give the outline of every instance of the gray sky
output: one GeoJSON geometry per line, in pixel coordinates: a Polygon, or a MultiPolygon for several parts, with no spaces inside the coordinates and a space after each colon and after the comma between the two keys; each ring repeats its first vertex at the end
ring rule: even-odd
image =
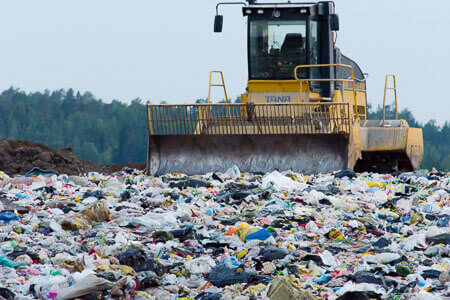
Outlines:
{"type": "MultiPolygon", "coordinates": [[[[32,0],[12,1],[0,0],[0,22],[1,46],[0,65],[0,90],[13,86],[29,92],[64,88],[90,92],[107,102],[116,99],[127,102],[137,97],[157,103],[163,100],[173,103],[189,103],[207,96],[209,70],[216,69],[224,71],[229,97],[234,98],[245,90],[247,75],[246,38],[246,24],[239,7],[222,7],[221,12],[224,16],[224,31],[221,35],[212,32],[216,0],[175,0],[171,1],[139,0],[32,0]]],[[[385,73],[392,72],[398,76],[399,108],[408,107],[421,122],[434,118],[441,124],[450,118],[449,76],[450,34],[449,18],[450,0],[421,1],[415,0],[336,0],[341,26],[337,43],[343,53],[356,61],[364,71],[370,74],[368,81],[368,101],[376,106],[382,102],[385,73]]],[[[215,101],[223,98],[221,91],[217,89],[213,94],[215,101]]]]}

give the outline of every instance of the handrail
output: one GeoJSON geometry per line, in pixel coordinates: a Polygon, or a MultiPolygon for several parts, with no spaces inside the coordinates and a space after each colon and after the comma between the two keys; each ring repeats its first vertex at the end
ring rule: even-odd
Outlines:
{"type": "Polygon", "coordinates": [[[229,104],[225,85],[224,78],[222,71],[212,70],[214,71],[210,71],[209,84],[208,100],[208,104],[210,104],[211,88],[212,87],[223,87],[225,96],[226,103],[229,104]],[[215,74],[213,73],[217,73],[221,75],[221,78],[222,84],[212,84],[212,74],[215,74]]]}
{"type": "Polygon", "coordinates": [[[147,117],[149,134],[152,135],[153,133],[153,128],[151,115],[150,110],[150,106],[148,103],[147,108],[147,117]]]}
{"type": "Polygon", "coordinates": [[[213,106],[217,106],[226,107],[227,105],[231,107],[246,107],[250,105],[255,106],[278,106],[276,105],[285,106],[332,106],[347,105],[347,102],[330,102],[316,103],[312,102],[288,103],[259,103],[248,102],[244,103],[231,103],[227,104],[223,103],[194,103],[188,104],[184,103],[178,104],[146,104],[147,107],[184,107],[188,106],[197,107],[204,106],[202,107],[213,106]]]}
{"type": "Polygon", "coordinates": [[[395,98],[395,117],[397,121],[398,119],[398,108],[397,95],[396,80],[396,76],[393,74],[386,74],[385,83],[384,95],[383,100],[383,124],[385,121],[385,103],[387,90],[394,90],[395,98]],[[393,79],[393,81],[394,87],[388,87],[388,80],[391,76],[393,79]]]}
{"type": "Polygon", "coordinates": [[[147,104],[148,117],[149,135],[204,135],[227,134],[349,134],[353,125],[349,102],[326,102],[324,103],[272,103],[192,104],[178,104],[174,105],[164,104],[147,104]]]}
{"type": "MultiPolygon", "coordinates": [[[[210,71],[209,84],[208,100],[208,104],[210,104],[211,88],[212,86],[217,87],[223,87],[224,92],[225,96],[226,103],[229,104],[225,84],[223,73],[222,71],[212,70],[214,71],[210,71]],[[221,78],[222,84],[212,84],[212,74],[213,74],[216,73],[220,74],[221,78]]],[[[229,116],[229,108],[227,111],[227,112],[229,116]]]]}
{"type": "Polygon", "coordinates": [[[354,75],[352,66],[348,65],[340,64],[319,64],[315,65],[300,65],[296,67],[295,66],[294,73],[295,79],[300,82],[300,88],[302,93],[303,91],[303,87],[302,82],[309,82],[313,81],[326,82],[326,81],[333,82],[352,82],[353,93],[354,99],[354,109],[355,117],[359,116],[358,115],[357,108],[357,100],[355,83],[354,79],[354,75]],[[330,66],[341,67],[342,67],[350,69],[351,75],[351,79],[336,79],[338,78],[332,79],[325,79],[321,78],[317,79],[302,79],[298,78],[297,74],[297,70],[301,68],[323,67],[332,67],[330,66]]]}
{"type": "MultiPolygon", "coordinates": [[[[190,104],[149,104],[146,106],[153,107],[170,107],[197,106],[224,106],[229,105],[230,107],[235,106],[241,106],[245,107],[249,105],[249,103],[231,103],[227,104],[219,103],[211,103],[207,104],[201,103],[194,103],[190,104]]],[[[263,106],[284,105],[296,105],[300,104],[306,106],[316,106],[320,104],[321,105],[337,105],[348,104],[345,102],[335,102],[315,103],[303,102],[301,103],[275,103],[277,104],[271,103],[251,103],[254,105],[263,106]]]]}
{"type": "Polygon", "coordinates": [[[241,4],[239,5],[247,6],[247,3],[243,2],[221,2],[216,5],[216,15],[219,15],[219,11],[218,10],[220,5],[237,5],[241,4]]]}

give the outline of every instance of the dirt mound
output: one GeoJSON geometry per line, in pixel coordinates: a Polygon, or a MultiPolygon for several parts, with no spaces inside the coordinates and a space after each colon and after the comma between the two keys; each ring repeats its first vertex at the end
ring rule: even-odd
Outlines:
{"type": "Polygon", "coordinates": [[[2,139],[0,142],[0,170],[10,174],[25,174],[34,167],[38,167],[42,169],[55,171],[61,173],[72,175],[76,175],[93,171],[111,173],[119,170],[126,166],[139,169],[145,168],[145,164],[101,165],[80,160],[73,152],[71,148],[67,148],[58,150],[54,150],[40,143],[17,140],[10,140],[2,139]]]}

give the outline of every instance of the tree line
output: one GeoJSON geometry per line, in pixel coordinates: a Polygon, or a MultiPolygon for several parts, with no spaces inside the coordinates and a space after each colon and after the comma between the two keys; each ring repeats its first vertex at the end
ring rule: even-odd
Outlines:
{"type": "MultiPolygon", "coordinates": [[[[105,164],[125,163],[129,162],[142,163],[146,160],[148,134],[147,129],[147,117],[146,104],[139,98],[134,100],[127,104],[115,100],[108,104],[88,92],[81,94],[72,90],[62,90],[27,93],[15,88],[11,88],[2,92],[0,96],[0,138],[17,139],[42,143],[54,149],[70,147],[78,157],[84,160],[105,164]]],[[[435,121],[431,120],[424,124],[419,123],[407,108],[399,112],[399,118],[406,119],[411,126],[423,128],[425,153],[421,167],[428,169],[435,167],[440,170],[450,170],[450,122],[445,122],[444,126],[438,126],[435,121]]],[[[369,107],[368,119],[381,119],[382,115],[381,107],[374,109],[369,107]]],[[[388,118],[393,115],[392,109],[388,108],[387,113],[388,118]]],[[[205,99],[197,99],[195,103],[203,103],[205,99]]],[[[239,98],[232,102],[239,102],[239,98]]]]}

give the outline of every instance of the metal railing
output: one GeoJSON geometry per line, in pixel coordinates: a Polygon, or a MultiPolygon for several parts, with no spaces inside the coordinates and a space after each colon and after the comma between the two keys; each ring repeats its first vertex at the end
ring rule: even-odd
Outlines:
{"type": "Polygon", "coordinates": [[[222,87],[224,91],[225,99],[225,100],[227,104],[229,103],[228,99],[227,94],[225,83],[223,73],[224,72],[220,71],[212,70],[214,71],[210,71],[209,82],[208,100],[208,104],[212,103],[211,102],[211,88],[214,87],[222,87]],[[221,79],[221,84],[213,84],[212,81],[213,74],[219,74],[221,79]]]}
{"type": "Polygon", "coordinates": [[[346,134],[350,132],[351,123],[349,103],[292,103],[262,104],[247,103],[243,104],[209,104],[165,105],[147,105],[149,135],[223,135],[246,134],[261,134],[265,135],[274,134],[346,134]]]}
{"type": "Polygon", "coordinates": [[[396,76],[393,74],[387,74],[385,80],[385,84],[383,102],[383,124],[385,121],[385,116],[386,98],[387,90],[392,90],[394,91],[395,109],[395,119],[398,120],[398,106],[397,95],[396,76]],[[393,79],[393,87],[389,87],[388,84],[388,79],[391,78],[393,79]]]}
{"type": "Polygon", "coordinates": [[[315,65],[300,65],[294,68],[294,74],[295,78],[300,84],[300,92],[303,92],[303,82],[344,82],[342,83],[348,82],[352,84],[352,89],[354,100],[354,111],[355,117],[358,117],[357,104],[357,97],[355,84],[353,68],[349,65],[339,64],[319,64],[315,65]],[[303,69],[312,68],[314,67],[341,67],[350,69],[351,76],[350,79],[330,78],[307,78],[305,79],[297,77],[298,69],[303,69]]]}

